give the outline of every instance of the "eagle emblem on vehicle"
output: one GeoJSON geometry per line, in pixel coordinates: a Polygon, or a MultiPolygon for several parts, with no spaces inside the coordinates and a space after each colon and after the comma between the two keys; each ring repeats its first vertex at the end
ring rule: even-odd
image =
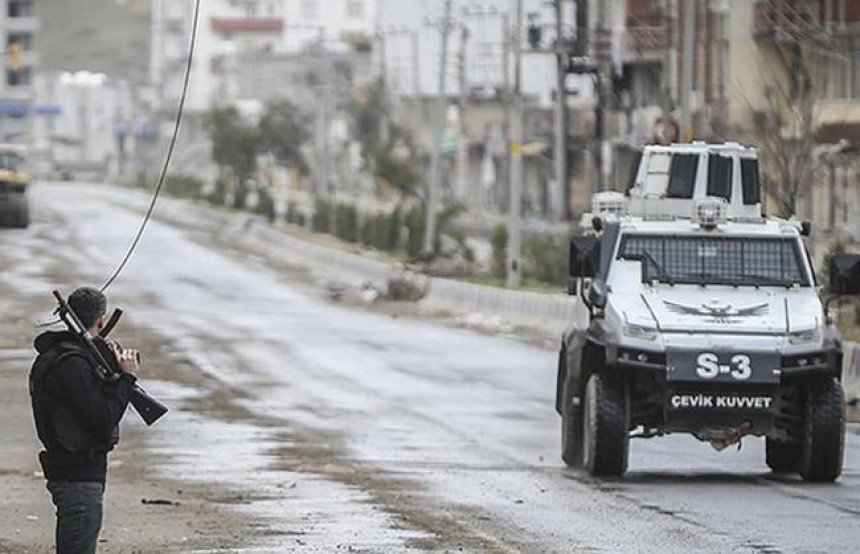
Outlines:
{"type": "Polygon", "coordinates": [[[736,309],[732,304],[722,303],[716,300],[709,302],[700,304],[700,306],[691,306],[664,300],[664,303],[669,311],[683,315],[694,315],[704,317],[715,323],[726,324],[736,323],[740,321],[740,318],[766,315],[769,311],[768,303],[761,303],[736,309]]]}

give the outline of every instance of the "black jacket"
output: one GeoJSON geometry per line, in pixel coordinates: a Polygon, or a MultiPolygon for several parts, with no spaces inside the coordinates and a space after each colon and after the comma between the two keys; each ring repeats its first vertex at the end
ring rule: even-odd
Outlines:
{"type": "Polygon", "coordinates": [[[134,376],[123,373],[117,381],[108,383],[99,378],[88,360],[77,347],[75,336],[68,332],[46,332],[36,338],[34,345],[39,354],[30,375],[30,389],[37,432],[45,448],[39,457],[46,478],[50,481],[90,481],[105,482],[107,455],[117,441],[116,429],[127,407],[131,391],[136,380],[134,376]]]}

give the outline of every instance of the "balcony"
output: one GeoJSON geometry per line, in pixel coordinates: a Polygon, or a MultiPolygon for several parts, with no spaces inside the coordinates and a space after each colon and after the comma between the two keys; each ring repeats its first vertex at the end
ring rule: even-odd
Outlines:
{"type": "Polygon", "coordinates": [[[266,18],[236,17],[213,17],[210,22],[212,31],[223,34],[244,33],[267,33],[278,34],[282,32],[284,28],[284,24],[283,19],[278,17],[266,18]]]}
{"type": "Polygon", "coordinates": [[[624,61],[632,63],[639,61],[662,61],[669,44],[668,32],[665,25],[632,24],[627,29],[627,40],[625,46],[624,61]]]}
{"type": "Polygon", "coordinates": [[[669,35],[665,16],[657,9],[657,5],[654,1],[633,0],[628,3],[628,14],[626,22],[627,33],[625,43],[624,62],[633,63],[645,61],[658,61],[662,59],[669,44],[669,35]]]}

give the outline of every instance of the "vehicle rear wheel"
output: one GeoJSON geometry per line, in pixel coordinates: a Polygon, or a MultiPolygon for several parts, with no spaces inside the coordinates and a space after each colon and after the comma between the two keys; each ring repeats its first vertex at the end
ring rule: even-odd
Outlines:
{"type": "Polygon", "coordinates": [[[802,453],[802,444],[795,442],[791,442],[777,441],[768,437],[766,440],[766,464],[773,472],[780,473],[790,473],[799,471],[802,453]]]}
{"type": "Polygon", "coordinates": [[[842,470],[844,450],[845,416],[844,392],[840,383],[835,378],[810,384],[806,396],[806,412],[805,429],[800,468],[801,477],[808,481],[831,482],[840,476],[842,470]]]}
{"type": "Polygon", "coordinates": [[[15,221],[15,227],[24,229],[28,227],[30,223],[30,218],[29,207],[25,206],[16,214],[15,221]]]}
{"type": "Polygon", "coordinates": [[[627,470],[629,438],[629,403],[626,390],[624,386],[603,375],[591,374],[586,385],[583,404],[582,432],[583,436],[583,464],[592,476],[621,476],[627,470]]]}

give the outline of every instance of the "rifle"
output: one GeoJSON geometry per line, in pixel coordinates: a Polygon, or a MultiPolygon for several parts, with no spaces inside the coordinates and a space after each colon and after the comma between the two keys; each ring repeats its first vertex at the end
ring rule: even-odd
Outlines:
{"type": "MultiPolygon", "coordinates": [[[[99,346],[94,342],[94,338],[88,330],[84,327],[79,318],[59,292],[55,290],[53,294],[58,302],[59,306],[55,312],[66,325],[71,333],[75,335],[95,365],[96,374],[102,379],[108,382],[114,382],[120,377],[121,372],[117,366],[108,362],[99,346]]],[[[146,424],[150,426],[168,412],[168,408],[139,385],[134,384],[129,401],[146,424]]],[[[102,339],[106,339],[111,330],[115,327],[123,313],[121,309],[116,309],[113,313],[105,327],[99,335],[102,339]]]]}

